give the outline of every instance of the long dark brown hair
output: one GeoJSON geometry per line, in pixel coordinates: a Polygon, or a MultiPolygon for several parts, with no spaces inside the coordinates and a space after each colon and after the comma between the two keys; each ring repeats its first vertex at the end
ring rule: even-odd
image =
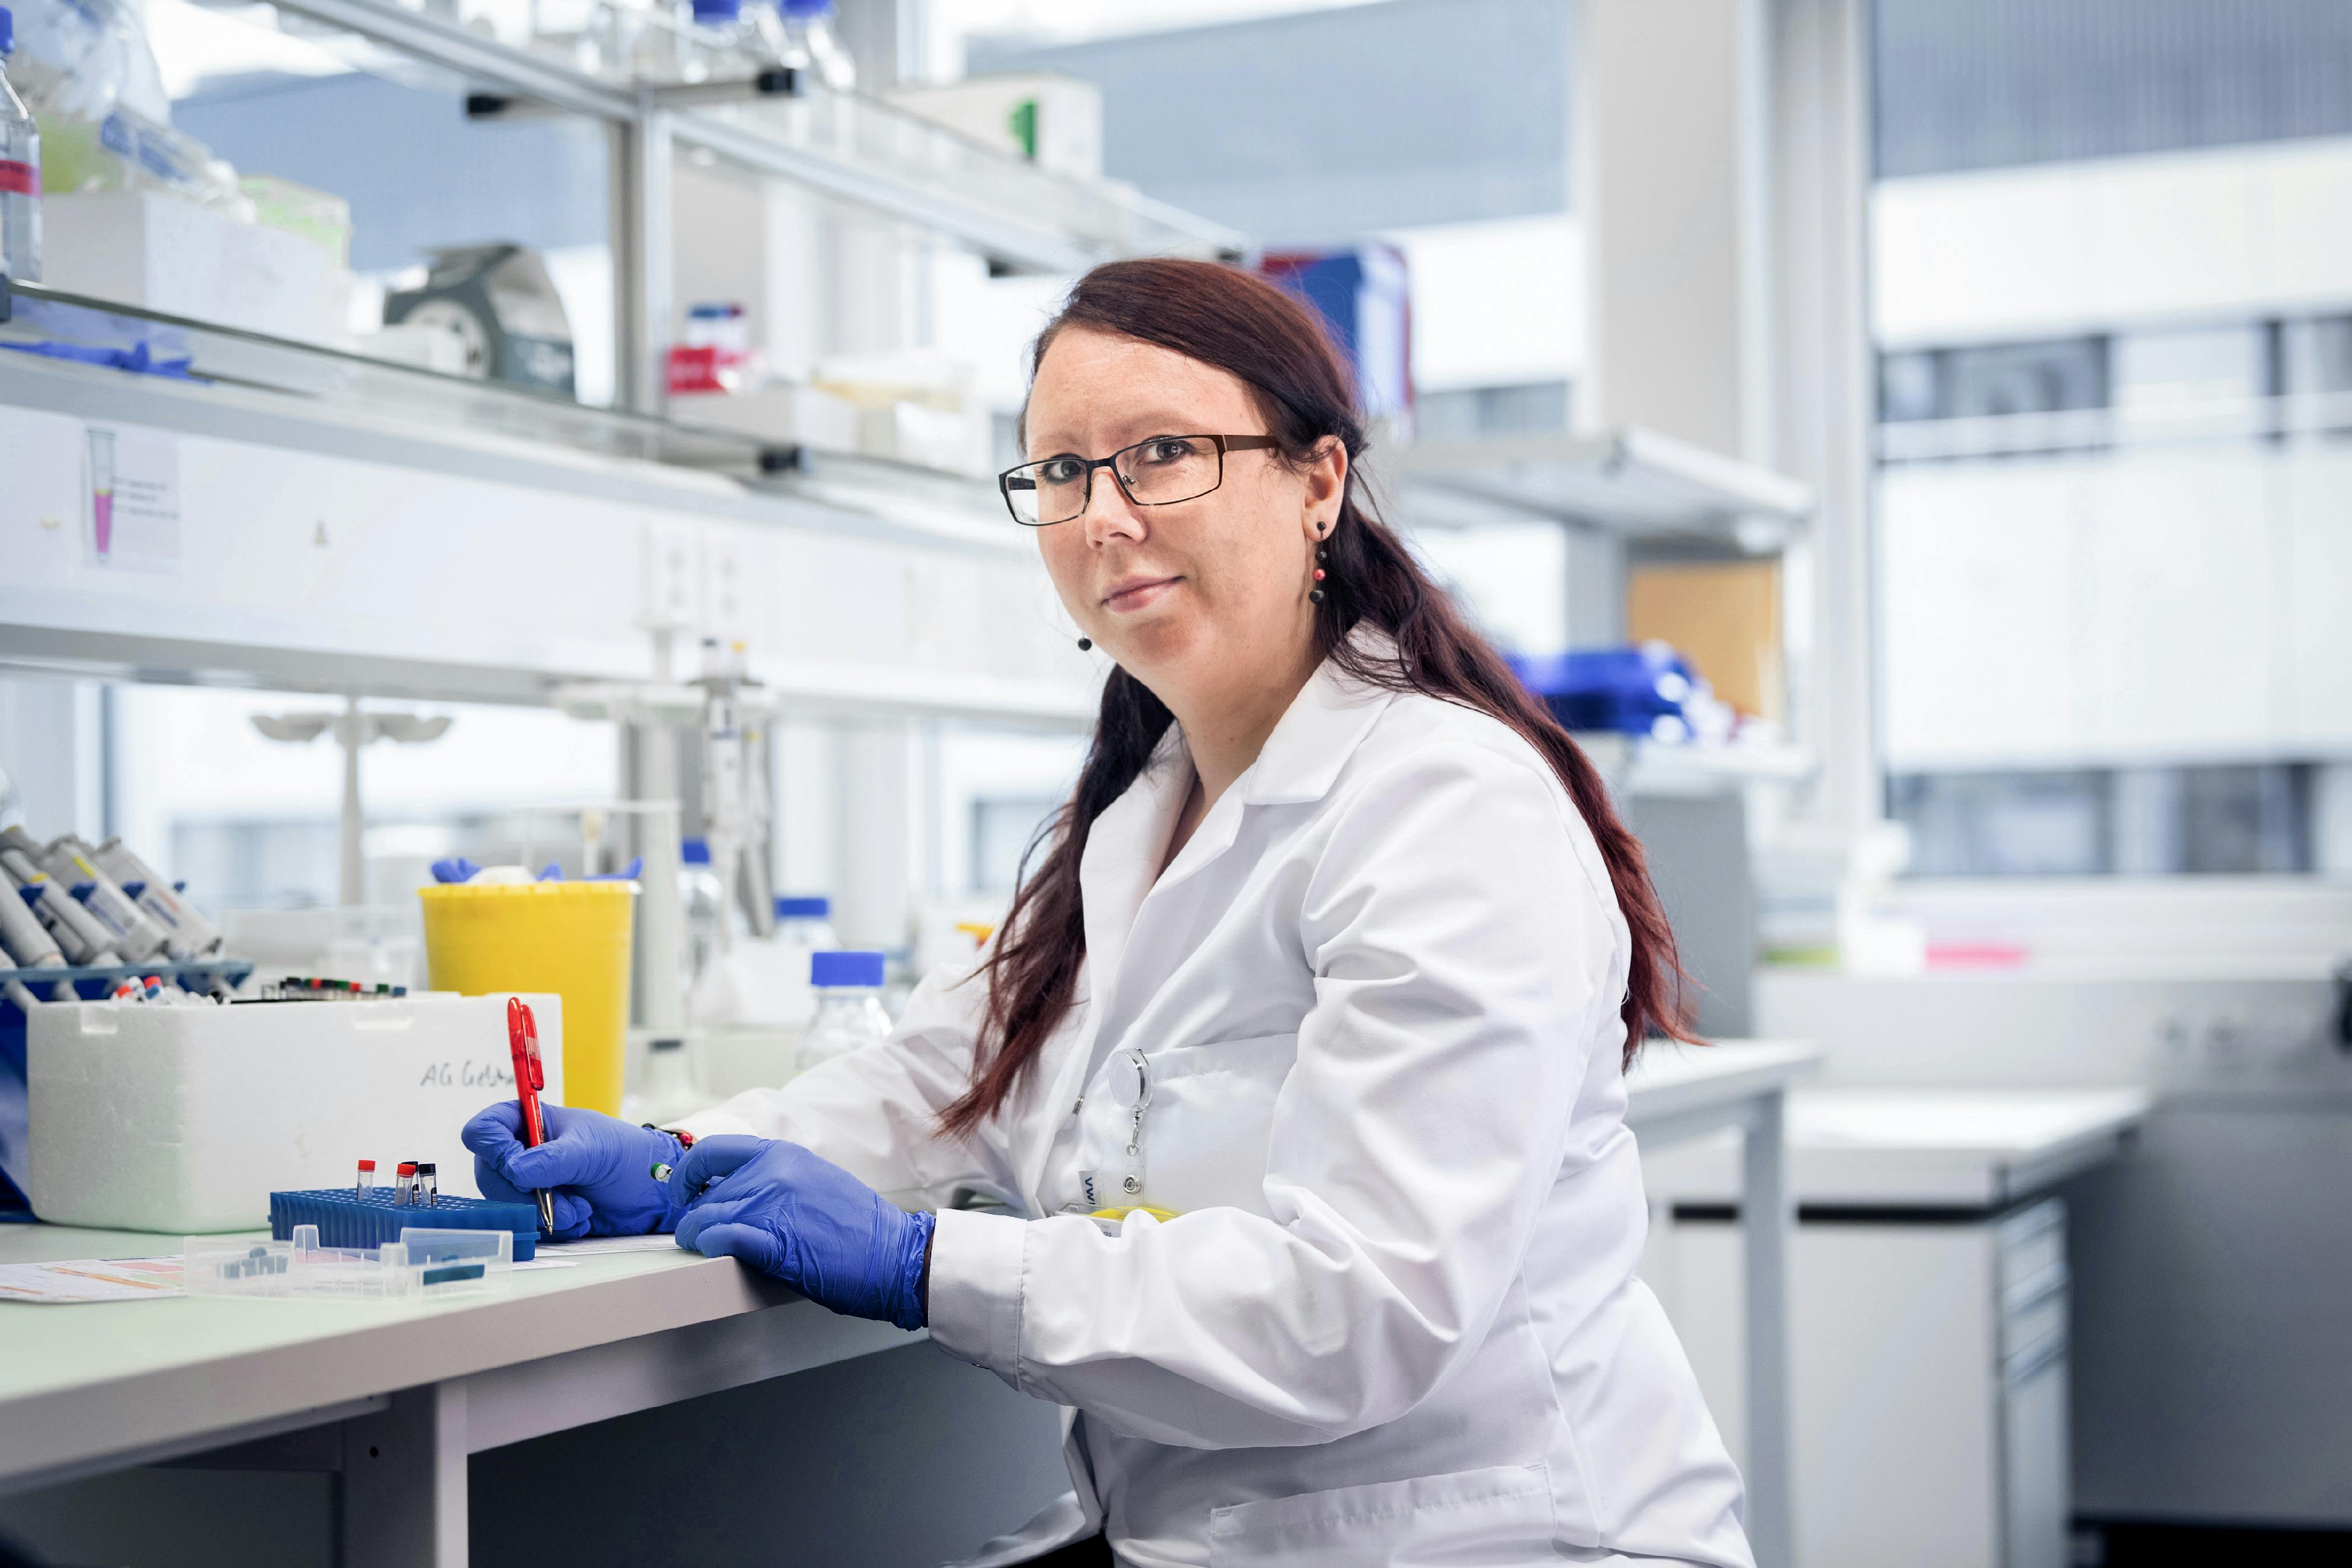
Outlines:
{"type": "MultiPolygon", "coordinates": [[[[1366,504],[1355,465],[1366,444],[1349,375],[1316,315],[1296,297],[1250,273],[1212,263],[1161,258],[1107,263],[1083,277],[1034,345],[1032,377],[1058,333],[1077,327],[1149,342],[1234,374],[1252,388],[1287,460],[1301,465],[1335,437],[1349,458],[1347,493],[1327,547],[1328,577],[1313,621],[1318,651],[1346,674],[1380,689],[1433,696],[1496,718],[1534,746],[1555,772],[1595,837],[1632,939],[1628,985],[1622,1006],[1625,1064],[1651,1035],[1691,1038],[1673,934],[1652,886],[1641,844],[1620,820],[1591,761],[1366,504]],[[1360,623],[1385,632],[1396,647],[1393,659],[1347,640],[1360,623]]],[[[1114,668],[1104,686],[1096,731],[1073,796],[1045,826],[1023,858],[1021,883],[985,969],[989,995],[971,1087],[940,1115],[942,1131],[967,1134],[997,1110],[1020,1083],[1069,1007],[1086,949],[1079,869],[1093,823],[1140,774],[1173,719],[1169,708],[1124,668],[1114,668]],[[1041,846],[1046,850],[1033,878],[1027,862],[1041,846]]]]}

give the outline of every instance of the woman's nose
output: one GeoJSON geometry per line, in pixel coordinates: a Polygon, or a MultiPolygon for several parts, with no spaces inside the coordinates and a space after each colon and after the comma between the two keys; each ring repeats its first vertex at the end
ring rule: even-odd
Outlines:
{"type": "Polygon", "coordinates": [[[1082,520],[1089,542],[1100,545],[1116,537],[1139,541],[1146,533],[1139,510],[1131,504],[1108,468],[1096,471],[1082,520]]]}

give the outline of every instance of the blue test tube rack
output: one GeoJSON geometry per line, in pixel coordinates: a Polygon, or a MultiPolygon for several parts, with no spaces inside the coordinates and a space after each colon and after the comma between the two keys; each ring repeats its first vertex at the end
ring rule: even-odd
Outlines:
{"type": "Polygon", "coordinates": [[[316,1225],[322,1247],[374,1249],[399,1239],[404,1228],[508,1230],[513,1233],[512,1257],[516,1263],[531,1260],[540,1236],[536,1205],[441,1194],[434,1205],[399,1205],[394,1190],[375,1187],[363,1195],[350,1189],[272,1192],[269,1196],[270,1229],[274,1239],[290,1241],[295,1226],[316,1225]]]}

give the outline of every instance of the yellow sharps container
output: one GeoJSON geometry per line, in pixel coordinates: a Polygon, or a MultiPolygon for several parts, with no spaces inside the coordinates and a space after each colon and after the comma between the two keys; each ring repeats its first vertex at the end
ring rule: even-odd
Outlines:
{"type": "Polygon", "coordinates": [[[420,889],[430,987],[469,994],[512,991],[558,993],[562,998],[562,1069],[564,1104],[616,1114],[620,1111],[630,995],[634,901],[638,889],[633,881],[549,881],[533,883],[441,885],[420,889]]]}

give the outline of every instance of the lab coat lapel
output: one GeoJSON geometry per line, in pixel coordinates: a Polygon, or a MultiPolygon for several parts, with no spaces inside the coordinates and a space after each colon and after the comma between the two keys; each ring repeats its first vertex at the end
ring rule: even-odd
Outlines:
{"type": "Polygon", "coordinates": [[[1191,759],[1179,731],[1172,725],[1141,774],[1093,824],[1081,862],[1080,874],[1090,996],[1106,998],[1114,984],[1138,910],[1150,889],[1192,777],[1191,759]]]}
{"type": "MultiPolygon", "coordinates": [[[[1167,925],[1188,902],[1169,897],[1180,886],[1209,872],[1235,847],[1250,808],[1313,803],[1329,792],[1340,770],[1392,700],[1392,693],[1356,682],[1327,661],[1300,690],[1251,766],[1222,795],[1166,871],[1149,883],[1133,913],[1122,922],[1122,938],[1130,954],[1115,973],[1101,972],[1102,987],[1093,994],[1098,1034],[1088,1054],[1092,1061],[1105,1055],[1104,1040],[1115,1040],[1195,945],[1199,933],[1167,925]]],[[[1169,810],[1171,817],[1183,795],[1180,789],[1169,810]]],[[[1165,828],[1154,854],[1164,852],[1165,828]]],[[[1234,875],[1246,876],[1246,867],[1234,868],[1234,875]]]]}
{"type": "Polygon", "coordinates": [[[1040,1133],[1018,1173],[1032,1204],[1037,1201],[1054,1135],[1088,1073],[1107,1001],[1117,981],[1138,911],[1150,890],[1192,777],[1192,766],[1180,731],[1172,724],[1141,774],[1093,823],[1080,866],[1082,912],[1087,942],[1085,988],[1089,1000],[1086,1022],[1072,1047],[1055,1068],[1045,1095],[1039,1102],[1040,1133]]]}

